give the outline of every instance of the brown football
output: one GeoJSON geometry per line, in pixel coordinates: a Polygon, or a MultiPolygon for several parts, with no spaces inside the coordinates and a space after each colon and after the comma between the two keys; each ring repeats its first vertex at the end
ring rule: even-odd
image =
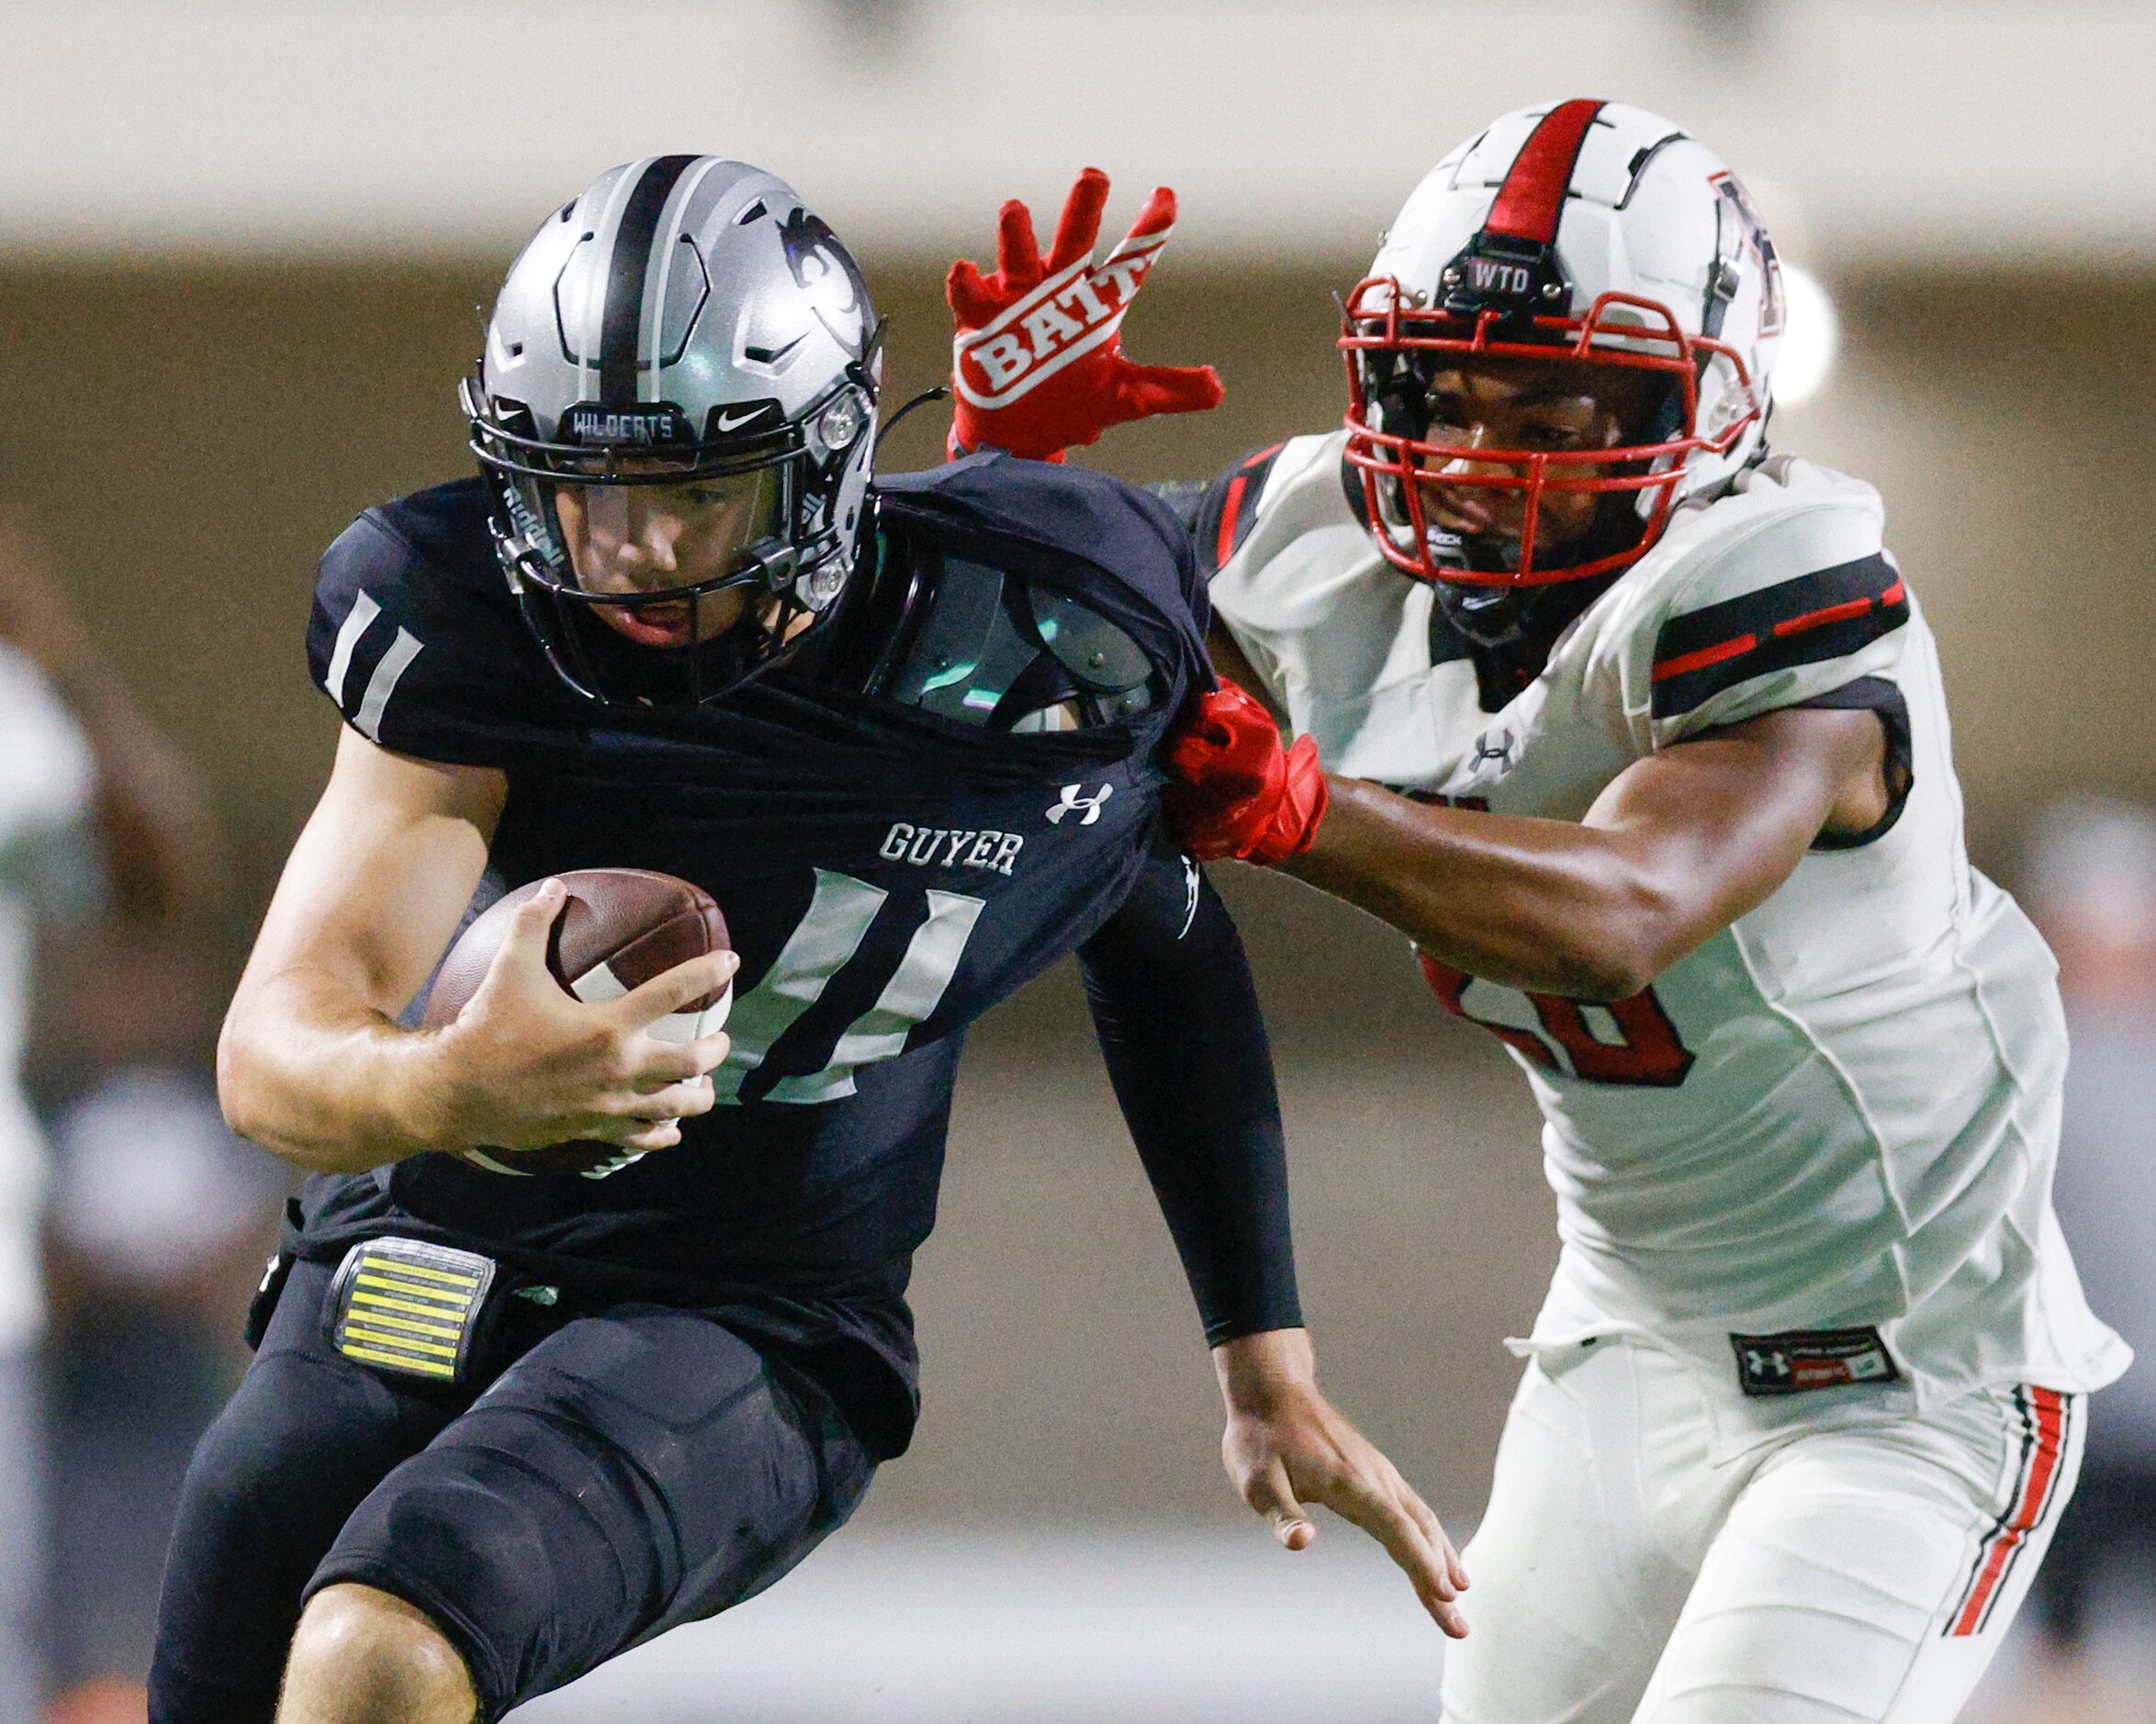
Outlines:
{"type": "MultiPolygon", "coordinates": [[[[561,873],[567,898],[553,926],[548,951],[548,968],[566,991],[590,1003],[616,998],[692,957],[732,949],[724,920],[714,901],[697,886],[670,875],[639,869],[602,868],[561,873]]],[[[488,969],[513,912],[544,883],[534,881],[507,893],[469,924],[447,954],[436,976],[421,1023],[430,1029],[452,1023],[473,995],[488,969]]],[[[521,1175],[574,1173],[599,1179],[636,1159],[635,1152],[598,1140],[575,1140],[535,1149],[477,1148],[461,1159],[492,1172],[521,1175]]],[[[652,1024],[650,1033],[663,1039],[686,1042],[722,1027],[732,1000],[731,985],[652,1024]]]]}

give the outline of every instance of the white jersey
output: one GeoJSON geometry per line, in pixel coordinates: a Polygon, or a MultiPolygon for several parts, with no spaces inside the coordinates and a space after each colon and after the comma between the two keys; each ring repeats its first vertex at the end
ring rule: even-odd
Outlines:
{"type": "Polygon", "coordinates": [[[2049,1203],[2066,1044],[2050,954],[2011,898],[1968,865],[1936,643],[1882,543],[1883,506],[1871,487],[1801,461],[1778,457],[1743,475],[1724,497],[1678,509],[1663,537],[1564,633],[1541,675],[1499,712],[1481,709],[1474,666],[1424,587],[1383,561],[1348,496],[1339,434],[1297,439],[1231,474],[1200,519],[1217,610],[1299,733],[1314,735],[1329,769],[1474,808],[1577,821],[1626,767],[1708,730],[1792,704],[1863,704],[1879,711],[1912,776],[1907,798],[1878,829],[1845,847],[1816,846],[1770,898],[1667,970],[1645,993],[1604,1008],[1431,968],[1445,1003],[1505,1037],[1544,1109],[1546,1172],[1558,1199],[1563,1258],[1530,1347],[1629,1331],[1674,1346],[1729,1377],[1733,1338],[1877,1327],[1891,1361],[1858,1360],[1856,1376],[1896,1374],[1870,1403],[1893,1411],[1993,1383],[2091,1390],[2120,1374],[2128,1351],[2088,1310],[2049,1203]]]}

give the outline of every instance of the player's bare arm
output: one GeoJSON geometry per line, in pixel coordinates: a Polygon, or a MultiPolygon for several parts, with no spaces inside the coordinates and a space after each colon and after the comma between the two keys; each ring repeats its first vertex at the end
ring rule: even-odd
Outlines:
{"type": "Polygon", "coordinates": [[[291,855],[228,1014],[219,1047],[219,1094],[235,1130],[317,1171],[359,1170],[422,1152],[491,1144],[515,1148],[587,1137],[648,1151],[679,1142],[678,1119],[713,1105],[705,1074],[724,1058],[723,1033],[682,1046],[643,1034],[649,1023],[724,982],[736,961],[730,953],[694,959],[618,1001],[589,1005],[566,995],[545,968],[546,934],[564,900],[556,885],[522,907],[484,982],[457,1021],[438,1033],[404,1030],[395,1021],[439,959],[478,881],[506,789],[499,770],[423,762],[395,754],[346,729],[327,789],[291,855]]]}
{"type": "Polygon", "coordinates": [[[1439,960],[1497,982],[1586,1000],[1620,1000],[1640,991],[1679,957],[1761,902],[1787,879],[1822,833],[1859,833],[1874,825],[1889,807],[1883,727],[1869,711],[1787,709],[1720,730],[1634,764],[1611,782],[1581,823],[1432,807],[1361,780],[1330,777],[1330,809],[1311,847],[1285,864],[1286,869],[1397,926],[1439,960]]]}

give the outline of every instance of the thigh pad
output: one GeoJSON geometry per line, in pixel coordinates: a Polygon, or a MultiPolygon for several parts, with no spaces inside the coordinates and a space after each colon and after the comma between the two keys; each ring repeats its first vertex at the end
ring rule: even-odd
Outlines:
{"type": "Polygon", "coordinates": [[[389,1473],[353,1516],[311,1581],[310,1591],[341,1580],[374,1584],[425,1608],[466,1654],[488,1717],[574,1678],[640,1639],[740,1602],[785,1573],[849,1514],[865,1489],[873,1463],[820,1391],[709,1316],[665,1306],[629,1306],[572,1322],[529,1351],[424,1450],[389,1473]]]}

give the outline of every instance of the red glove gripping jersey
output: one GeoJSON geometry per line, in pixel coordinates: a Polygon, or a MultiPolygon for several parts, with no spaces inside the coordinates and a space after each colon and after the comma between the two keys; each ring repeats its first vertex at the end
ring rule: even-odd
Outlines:
{"type": "Polygon", "coordinates": [[[1015,199],[1002,206],[995,274],[984,277],[971,261],[957,261],[947,276],[947,299],[954,315],[953,382],[956,399],[949,449],[954,456],[989,446],[1033,459],[1058,460],[1069,446],[1093,443],[1109,426],[1162,413],[1207,410],[1219,404],[1225,392],[1213,367],[1142,367],[1124,358],[1119,348],[1122,319],[1173,229],[1177,204],[1170,188],[1157,188],[1125,239],[1096,266],[1091,259],[1110,184],[1100,169],[1084,170],[1065,203],[1050,255],[1041,262],[1028,207],[1015,199]]]}
{"type": "Polygon", "coordinates": [[[1309,849],[1329,805],[1329,788],[1313,737],[1303,736],[1283,750],[1277,725],[1269,712],[1238,685],[1224,679],[1199,701],[1195,717],[1171,740],[1165,761],[1180,781],[1168,787],[1163,802],[1171,823],[1184,846],[1201,861],[1232,857],[1268,867],[1309,849]]]}

